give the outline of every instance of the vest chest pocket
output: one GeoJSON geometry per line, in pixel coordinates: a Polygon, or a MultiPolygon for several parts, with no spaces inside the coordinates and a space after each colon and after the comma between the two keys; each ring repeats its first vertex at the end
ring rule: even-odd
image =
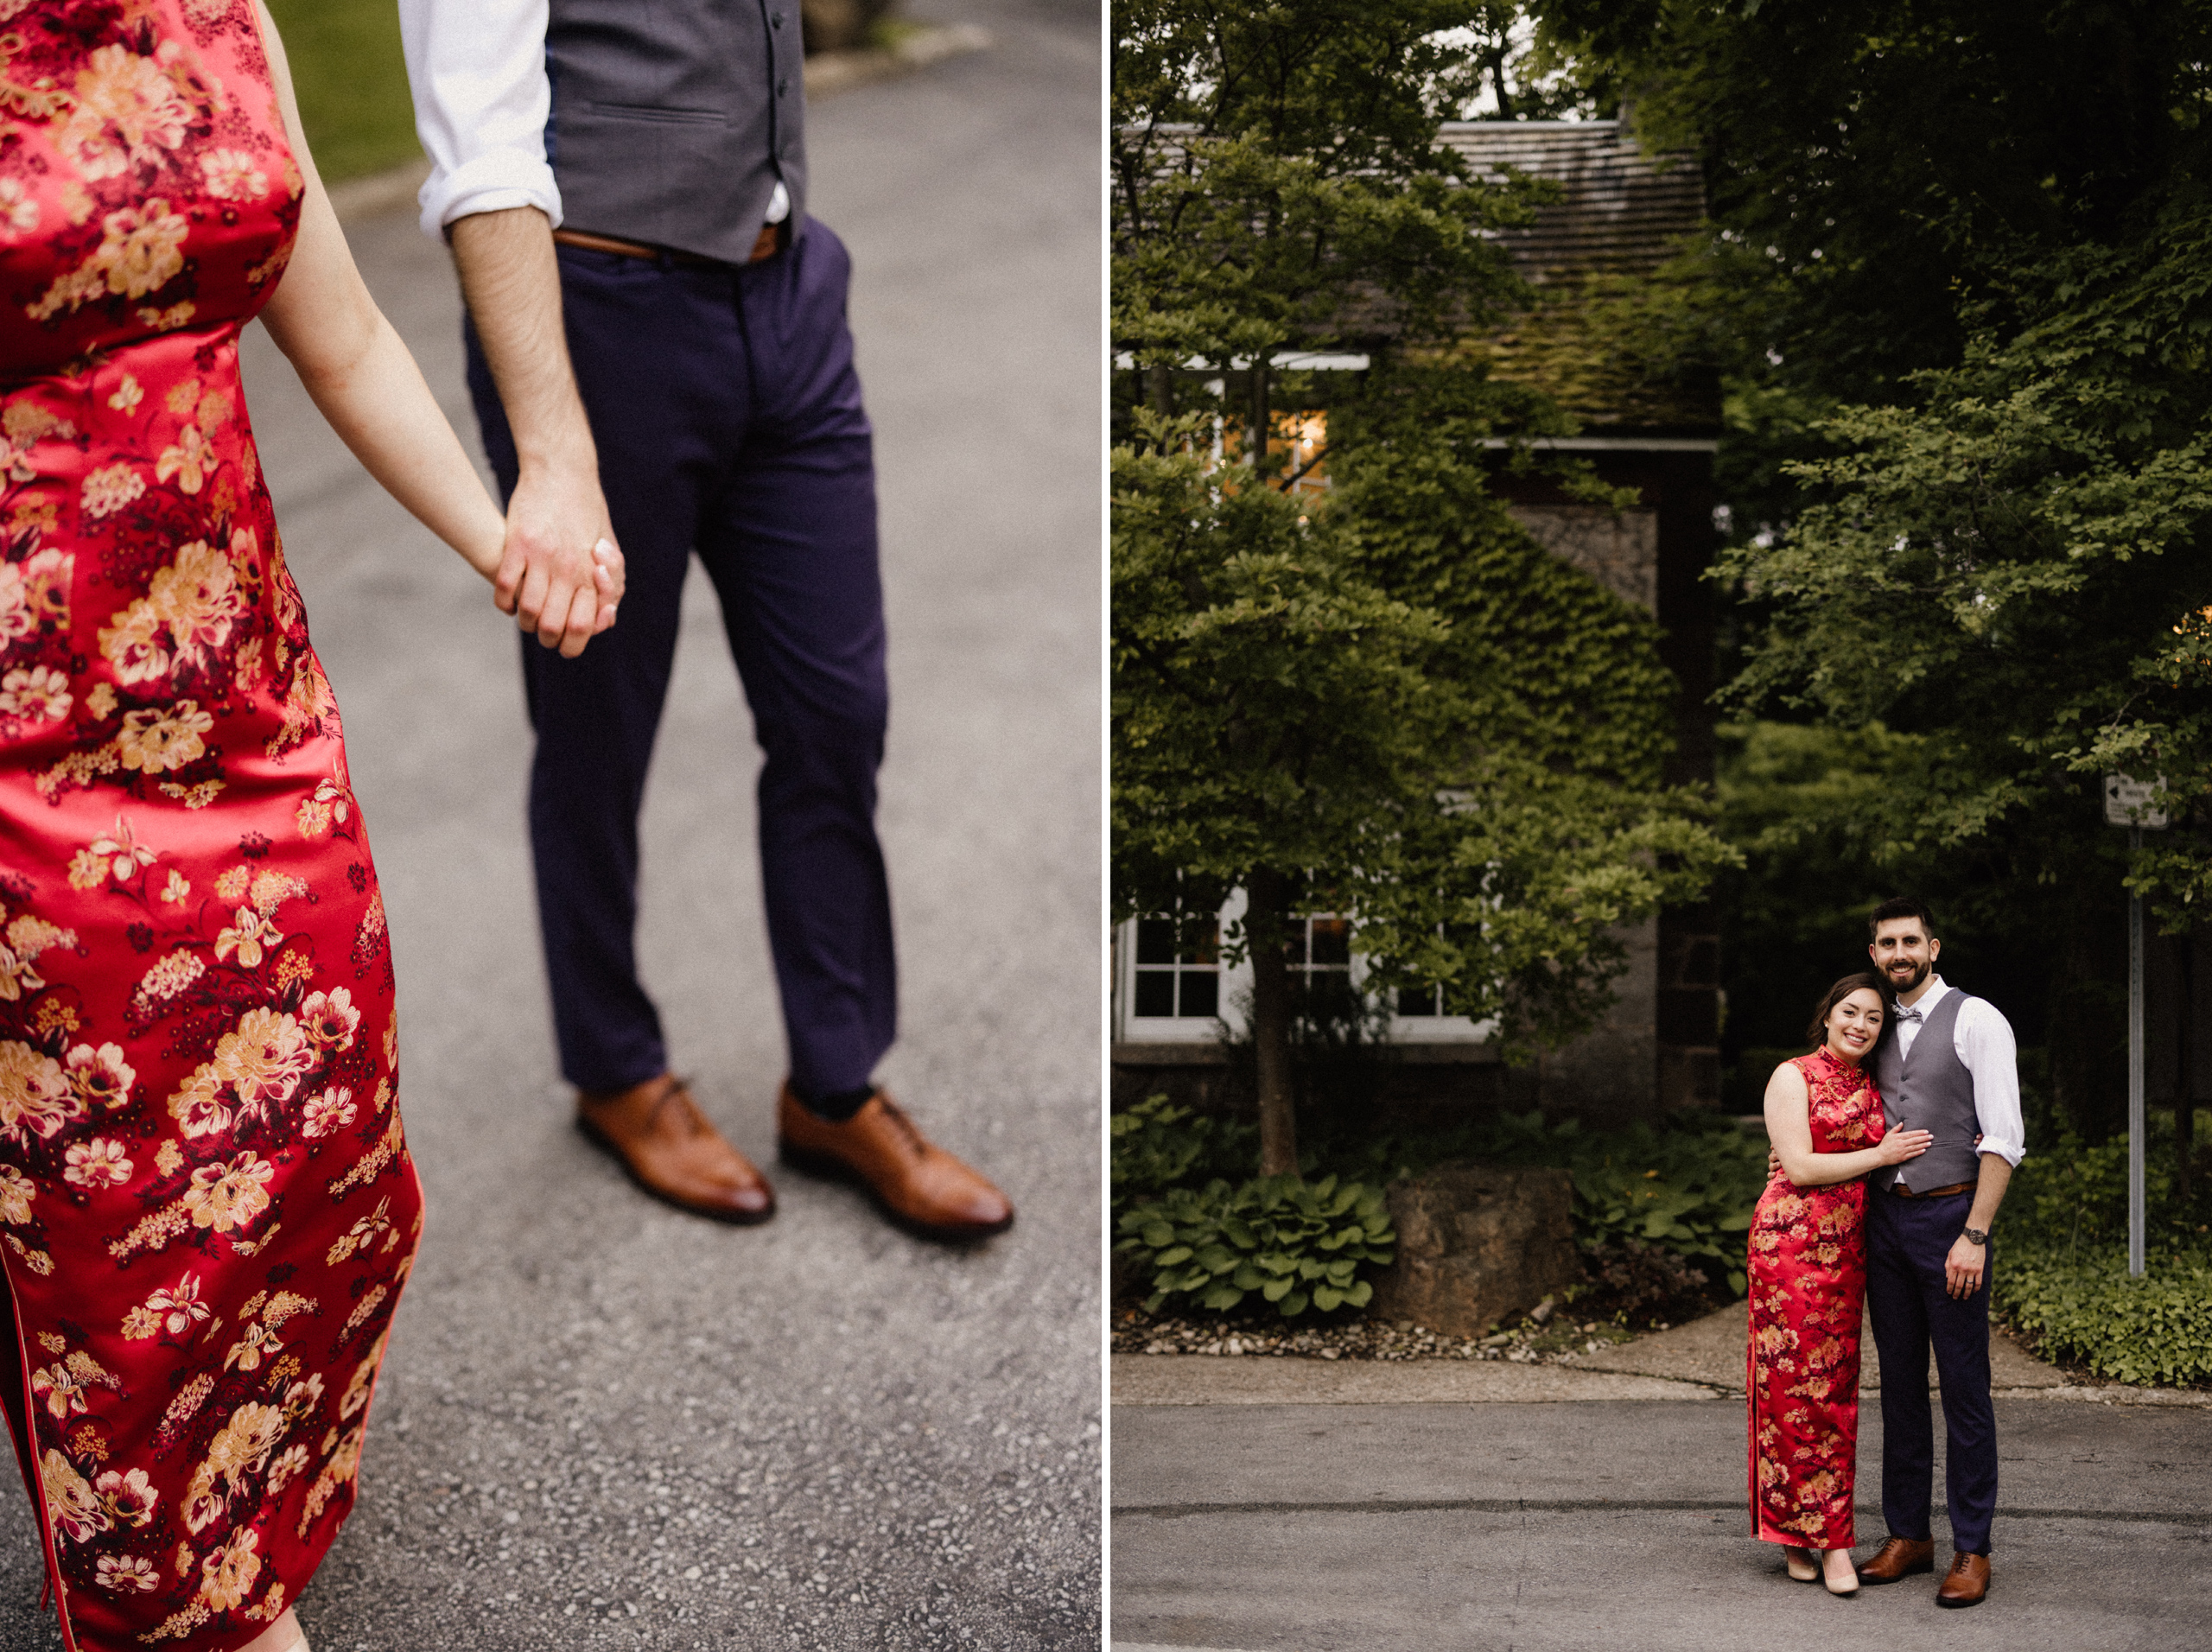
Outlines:
{"type": "Polygon", "coordinates": [[[672,124],[713,125],[728,124],[727,118],[721,111],[594,101],[588,105],[594,115],[616,119],[672,124]]]}

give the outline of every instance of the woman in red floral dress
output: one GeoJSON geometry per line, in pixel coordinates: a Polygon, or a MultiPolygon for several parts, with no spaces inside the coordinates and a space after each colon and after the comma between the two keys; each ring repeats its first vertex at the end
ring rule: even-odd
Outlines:
{"type": "Polygon", "coordinates": [[[1859,1586],[1852,1560],[1860,1340],[1865,1287],[1864,1175],[1880,1166],[1904,1163],[1924,1152],[1932,1139],[1925,1130],[1885,1131],[1880,1096],[1862,1066],[1884,1032],[1892,995],[1886,982],[1871,973],[1837,981],[1822,999],[1808,1033],[1820,1047],[1777,1067],[1764,1093],[1765,1121],[1779,1164],[1758,1202],[1749,1238],[1749,1336],[1747,1381],[1751,1509],[1754,1536],[1786,1546],[1789,1575],[1804,1582],[1821,1578],[1833,1593],[1850,1594],[1859,1586]]]}
{"type": "MultiPolygon", "coordinates": [[[[408,355],[364,289],[303,148],[272,27],[247,0],[0,0],[0,1255],[11,1335],[0,1348],[0,1388],[35,1504],[68,1649],[281,1652],[306,1644],[290,1608],[353,1502],[367,1404],[421,1226],[421,1198],[396,1109],[397,1039],[385,919],[329,689],[283,559],[239,390],[238,331],[258,311],[325,413],[378,480],[483,573],[516,581],[502,521],[408,355]]],[[[607,545],[580,584],[536,570],[531,623],[570,653],[611,620],[620,563],[607,545]]]]}

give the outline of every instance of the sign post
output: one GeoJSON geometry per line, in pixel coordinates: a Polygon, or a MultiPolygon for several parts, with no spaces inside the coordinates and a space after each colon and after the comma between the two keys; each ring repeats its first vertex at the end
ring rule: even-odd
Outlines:
{"type": "MultiPolygon", "coordinates": [[[[2145,1138],[2144,958],[2143,915],[2141,897],[2132,894],[2129,900],[2128,1093],[2128,1274],[2139,1278],[2145,1271],[2146,1205],[2145,1179],[2145,1138]]],[[[2168,816],[2162,807],[2163,779],[2139,782],[2123,774],[2105,776],[2104,806],[2107,823],[2128,828],[2131,852],[2140,851],[2143,829],[2163,829],[2168,816]]]]}

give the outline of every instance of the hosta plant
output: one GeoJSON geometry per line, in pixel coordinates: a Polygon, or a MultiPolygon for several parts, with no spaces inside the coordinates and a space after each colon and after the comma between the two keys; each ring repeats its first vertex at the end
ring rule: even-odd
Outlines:
{"type": "Polygon", "coordinates": [[[1372,1296],[1371,1282],[1361,1274],[1391,1261],[1396,1239],[1380,1188],[1329,1176],[1311,1183],[1292,1174],[1256,1179],[1236,1186],[1218,1179],[1199,1189],[1177,1188],[1134,1206],[1120,1217],[1116,1249],[1150,1271],[1152,1292],[1143,1305],[1152,1313],[1174,1299],[1215,1312],[1234,1309],[1255,1293],[1287,1318],[1312,1308],[1364,1307],[1372,1296]]]}

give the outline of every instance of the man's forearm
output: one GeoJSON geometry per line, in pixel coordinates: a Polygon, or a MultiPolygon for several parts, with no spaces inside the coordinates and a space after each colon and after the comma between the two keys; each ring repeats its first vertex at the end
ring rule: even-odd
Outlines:
{"type": "Polygon", "coordinates": [[[464,216],[452,226],[451,244],[467,308],[493,375],[524,470],[551,465],[595,467],[595,448],[575,384],[566,344],[558,270],[549,219],[536,207],[522,207],[464,216]]]}
{"type": "Polygon", "coordinates": [[[1974,1196],[1966,1225],[1980,1231],[1988,1231],[2005,1194],[2013,1167],[2000,1154],[1992,1152],[1979,1154],[1979,1169],[1974,1196]]]}

